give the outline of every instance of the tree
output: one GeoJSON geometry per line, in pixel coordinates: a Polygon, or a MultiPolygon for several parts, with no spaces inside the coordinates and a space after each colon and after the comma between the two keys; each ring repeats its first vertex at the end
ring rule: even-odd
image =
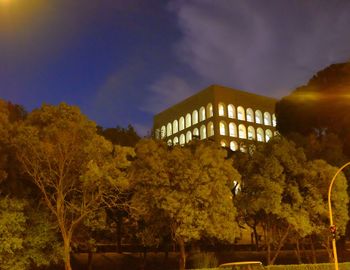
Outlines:
{"type": "Polygon", "coordinates": [[[128,125],[128,127],[127,128],[123,128],[118,126],[115,128],[106,128],[98,127],[98,133],[106,139],[113,143],[115,145],[134,147],[136,144],[140,139],[140,137],[136,132],[132,125],[128,125]]]}
{"type": "Polygon", "coordinates": [[[164,142],[147,139],[139,142],[135,147],[136,158],[131,169],[131,181],[134,192],[131,203],[134,215],[143,223],[146,231],[143,235],[149,237],[144,239],[145,243],[158,240],[163,236],[170,234],[179,247],[180,252],[179,269],[185,269],[186,259],[186,252],[185,247],[186,243],[204,238],[213,238],[233,242],[238,230],[235,220],[236,216],[236,210],[233,204],[231,189],[236,181],[240,181],[240,176],[232,165],[232,161],[225,159],[227,152],[212,142],[194,142],[185,147],[178,146],[168,147],[164,142]]]}
{"type": "Polygon", "coordinates": [[[243,216],[247,224],[255,231],[256,243],[258,245],[256,230],[258,226],[262,227],[264,232],[265,244],[267,248],[267,260],[268,264],[273,264],[285,242],[292,231],[297,231],[300,235],[304,236],[312,231],[312,226],[308,218],[308,214],[303,205],[303,199],[299,191],[298,182],[303,172],[303,164],[306,160],[305,156],[301,148],[297,149],[294,144],[283,138],[276,137],[267,144],[261,145],[247,161],[246,166],[240,166],[242,173],[242,187],[241,192],[237,198],[243,216]],[[275,254],[273,257],[271,252],[274,248],[275,254]]]}
{"type": "Polygon", "coordinates": [[[60,248],[61,248],[56,231],[56,226],[53,225],[48,216],[48,212],[38,207],[34,207],[33,203],[28,200],[6,197],[0,198],[0,261],[1,269],[7,270],[20,270],[33,269],[34,266],[48,266],[53,262],[57,262],[61,257],[60,248]]]}
{"type": "MultiPolygon", "coordinates": [[[[327,231],[329,222],[328,217],[327,202],[328,186],[336,169],[322,160],[308,161],[302,148],[297,148],[293,142],[281,137],[277,137],[258,147],[256,152],[246,161],[245,166],[241,164],[243,181],[242,190],[237,199],[246,222],[255,232],[258,226],[263,227],[267,251],[267,264],[273,264],[285,242],[292,239],[298,245],[298,241],[307,237],[315,236],[320,237],[327,231]],[[271,249],[275,249],[275,256],[271,256],[271,249]]],[[[343,176],[335,188],[333,196],[341,235],[345,230],[345,226],[348,219],[346,209],[348,201],[345,178],[343,176]]],[[[328,239],[328,233],[326,239],[322,242],[326,243],[328,239]]]]}
{"type": "Polygon", "coordinates": [[[30,113],[26,119],[19,125],[12,143],[16,150],[17,157],[21,164],[24,172],[28,175],[40,191],[44,203],[53,215],[58,225],[63,242],[63,254],[66,270],[71,270],[70,257],[71,241],[77,227],[86,217],[104,207],[118,203],[118,196],[128,184],[122,169],[130,165],[125,155],[129,154],[129,150],[122,148],[117,148],[96,133],[96,125],[81,114],[78,108],[61,103],[57,106],[44,105],[30,113]]]}
{"type": "Polygon", "coordinates": [[[295,89],[290,95],[283,98],[276,104],[277,127],[280,133],[284,135],[288,135],[292,132],[296,132],[306,136],[313,133],[320,137],[330,133],[337,134],[344,144],[344,152],[350,156],[350,102],[348,93],[350,88],[350,62],[345,63],[334,64],[319,72],[311,78],[307,85],[295,89]]]}

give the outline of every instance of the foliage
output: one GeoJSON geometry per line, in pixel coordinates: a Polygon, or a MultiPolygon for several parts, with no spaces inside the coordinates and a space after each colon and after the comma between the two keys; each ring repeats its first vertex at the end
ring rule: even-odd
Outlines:
{"type": "Polygon", "coordinates": [[[299,87],[276,104],[277,127],[281,134],[286,135],[292,132],[296,132],[306,136],[313,133],[319,136],[331,133],[337,134],[344,144],[345,154],[350,155],[350,104],[348,95],[350,87],[350,62],[346,63],[334,64],[319,72],[309,81],[307,85],[299,87]]]}
{"type": "MultiPolygon", "coordinates": [[[[264,228],[267,248],[267,260],[269,264],[273,264],[285,241],[290,237],[294,239],[303,238],[310,235],[327,235],[328,224],[327,195],[329,182],[337,169],[323,161],[317,160],[308,162],[301,148],[296,148],[294,143],[283,138],[275,138],[268,143],[260,147],[247,162],[245,167],[241,166],[243,181],[242,191],[237,199],[246,223],[253,228],[259,225],[264,228]],[[270,247],[276,250],[274,258],[270,258],[270,247]]],[[[346,208],[349,199],[346,191],[347,185],[343,174],[337,181],[333,194],[333,202],[336,209],[337,223],[340,228],[340,234],[344,233],[346,223],[348,219],[346,208]]]]}
{"type": "Polygon", "coordinates": [[[139,140],[140,140],[140,136],[136,133],[135,129],[130,125],[129,124],[127,128],[123,128],[118,126],[115,128],[106,128],[98,127],[98,133],[106,139],[113,143],[115,145],[134,147],[139,140]]]}
{"type": "Polygon", "coordinates": [[[34,211],[33,206],[29,205],[29,201],[5,197],[7,198],[0,198],[0,261],[1,269],[22,270],[31,269],[35,266],[47,266],[53,262],[57,262],[61,257],[59,250],[60,245],[56,233],[56,228],[52,226],[48,219],[47,215],[45,211],[34,211]]]}
{"type": "Polygon", "coordinates": [[[205,237],[210,237],[233,242],[238,229],[235,222],[236,210],[232,202],[231,190],[234,180],[239,181],[240,177],[238,173],[233,167],[231,161],[225,159],[227,152],[212,142],[195,142],[185,147],[178,146],[168,147],[163,141],[141,140],[136,146],[135,150],[137,158],[132,165],[131,179],[134,192],[132,199],[133,214],[145,224],[143,238],[145,244],[160,241],[161,237],[170,234],[172,238],[180,247],[180,268],[183,269],[185,265],[185,243],[205,237]]]}
{"type": "Polygon", "coordinates": [[[96,134],[96,125],[81,114],[78,108],[61,103],[57,106],[44,105],[30,113],[23,123],[19,124],[16,135],[12,142],[16,149],[17,157],[21,164],[23,169],[40,191],[44,202],[55,218],[59,227],[64,244],[64,257],[66,269],[70,269],[70,248],[72,238],[77,227],[86,217],[104,207],[117,204],[119,195],[128,185],[124,170],[130,164],[125,155],[131,154],[130,150],[120,147],[115,147],[102,137],[96,134]]]}

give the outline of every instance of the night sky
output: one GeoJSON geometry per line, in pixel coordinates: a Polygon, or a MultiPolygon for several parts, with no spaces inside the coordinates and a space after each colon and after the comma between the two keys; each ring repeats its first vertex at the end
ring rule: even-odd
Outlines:
{"type": "Polygon", "coordinates": [[[328,0],[321,1],[313,0],[185,0],[181,1],[149,0],[0,0],[0,97],[22,105],[29,111],[43,103],[56,104],[62,101],[80,107],[83,112],[100,125],[107,127],[133,125],[141,135],[146,135],[152,125],[153,114],[212,84],[218,84],[278,98],[287,94],[296,87],[306,83],[314,73],[333,63],[350,60],[350,1],[328,0]]]}

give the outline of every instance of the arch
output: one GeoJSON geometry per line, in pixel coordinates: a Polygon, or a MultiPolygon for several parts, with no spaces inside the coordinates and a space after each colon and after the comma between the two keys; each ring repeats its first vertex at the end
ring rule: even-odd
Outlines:
{"type": "Polygon", "coordinates": [[[191,114],[189,113],[186,114],[185,123],[185,127],[187,128],[191,126],[191,114]]]}
{"type": "Polygon", "coordinates": [[[218,115],[220,116],[224,116],[226,115],[225,110],[225,104],[223,103],[219,103],[218,106],[218,115]]]}
{"type": "Polygon", "coordinates": [[[255,122],[259,124],[262,124],[263,123],[262,112],[260,110],[256,110],[255,113],[255,122]]]}
{"type": "Polygon", "coordinates": [[[237,151],[238,149],[238,145],[236,141],[231,141],[230,144],[230,149],[233,151],[237,151]]]}
{"type": "Polygon", "coordinates": [[[160,139],[160,129],[156,129],[155,132],[155,137],[156,139],[160,139]]]}
{"type": "Polygon", "coordinates": [[[236,118],[236,113],[234,105],[230,104],[228,106],[228,117],[231,118],[236,118]]]}
{"type": "Polygon", "coordinates": [[[239,138],[246,139],[247,137],[246,127],[242,124],[240,124],[238,128],[239,132],[239,138]]]}
{"type": "Polygon", "coordinates": [[[246,145],[242,143],[241,145],[240,143],[240,151],[244,153],[247,153],[247,146],[246,145]]]}
{"type": "Polygon", "coordinates": [[[193,125],[198,123],[198,111],[196,110],[195,109],[192,113],[192,123],[193,125]]]}
{"type": "Polygon", "coordinates": [[[186,143],[190,142],[192,139],[192,135],[191,131],[187,131],[186,136],[186,143]]]}
{"type": "Polygon", "coordinates": [[[161,127],[161,132],[160,137],[161,139],[165,138],[166,134],[166,127],[164,126],[161,127]]]}
{"type": "Polygon", "coordinates": [[[178,137],[174,137],[173,141],[173,145],[177,145],[179,142],[178,137]]]}
{"type": "Polygon", "coordinates": [[[213,105],[210,103],[208,103],[207,106],[207,118],[209,118],[213,116],[213,105]]]}
{"type": "Polygon", "coordinates": [[[185,143],[185,136],[186,135],[182,134],[180,136],[180,145],[184,145],[185,143]]]}
{"type": "Polygon", "coordinates": [[[229,122],[229,136],[233,137],[237,137],[237,128],[235,123],[231,122],[230,124],[229,122]]]}
{"type": "Polygon", "coordinates": [[[206,139],[207,135],[206,134],[206,126],[204,125],[203,124],[200,128],[200,139],[203,140],[201,139],[206,139]]]}
{"type": "Polygon", "coordinates": [[[185,127],[185,122],[184,117],[180,117],[179,122],[179,131],[183,130],[185,127]]]}
{"type": "Polygon", "coordinates": [[[177,133],[178,131],[178,122],[179,121],[175,120],[173,122],[173,133],[177,133]]]}
{"type": "Polygon", "coordinates": [[[167,135],[168,137],[172,135],[172,125],[173,124],[169,123],[167,125],[167,135]]]}
{"type": "Polygon", "coordinates": [[[250,140],[254,140],[256,139],[255,132],[255,131],[254,127],[250,126],[248,128],[248,139],[250,140]]]}
{"type": "Polygon", "coordinates": [[[257,141],[262,142],[264,142],[264,133],[263,129],[259,127],[258,129],[257,127],[257,141]]]}
{"type": "Polygon", "coordinates": [[[277,122],[275,114],[272,114],[272,124],[275,128],[277,124],[277,122]]]}
{"type": "Polygon", "coordinates": [[[250,108],[249,107],[246,111],[246,117],[248,122],[254,122],[254,113],[252,109],[250,108]]]}
{"type": "Polygon", "coordinates": [[[267,125],[271,125],[271,116],[269,112],[264,112],[264,124],[267,125]]]}
{"type": "Polygon", "coordinates": [[[214,127],[213,122],[209,122],[207,126],[207,134],[208,132],[207,136],[209,137],[214,135],[214,127]]]}
{"type": "Polygon", "coordinates": [[[219,125],[220,135],[226,136],[227,134],[227,125],[225,121],[220,121],[219,125]]]}
{"type": "Polygon", "coordinates": [[[206,112],[204,107],[202,106],[199,110],[199,121],[204,121],[206,118],[206,112]]]}
{"type": "Polygon", "coordinates": [[[245,118],[245,111],[243,107],[242,106],[238,106],[237,109],[237,116],[238,120],[243,120],[244,122],[245,118]]]}
{"type": "Polygon", "coordinates": [[[221,140],[220,143],[221,147],[226,147],[227,146],[227,142],[225,140],[221,140]]]}
{"type": "Polygon", "coordinates": [[[265,131],[265,141],[268,142],[273,136],[272,131],[268,129],[265,131]]]}
{"type": "Polygon", "coordinates": [[[198,128],[195,128],[193,131],[193,138],[194,136],[199,137],[199,132],[198,128]]]}

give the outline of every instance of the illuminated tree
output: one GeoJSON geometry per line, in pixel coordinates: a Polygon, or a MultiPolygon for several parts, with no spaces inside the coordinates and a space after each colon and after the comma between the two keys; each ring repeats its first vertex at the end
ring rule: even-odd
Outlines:
{"type": "Polygon", "coordinates": [[[43,201],[53,215],[58,225],[63,242],[63,252],[66,270],[71,270],[70,259],[71,242],[76,229],[87,216],[108,205],[112,206],[118,203],[118,196],[128,183],[124,175],[124,168],[130,165],[126,157],[130,153],[129,149],[120,147],[116,148],[109,142],[97,134],[95,124],[80,113],[79,109],[63,103],[57,106],[44,105],[39,109],[33,111],[28,116],[18,127],[16,136],[12,142],[16,149],[16,153],[24,171],[31,179],[40,191],[43,201]]]}
{"type": "Polygon", "coordinates": [[[232,202],[232,196],[231,189],[236,181],[240,181],[240,176],[232,165],[232,161],[226,159],[226,151],[222,149],[212,142],[194,142],[185,147],[178,146],[168,147],[163,141],[143,140],[136,145],[135,151],[137,157],[132,166],[131,179],[134,192],[132,199],[132,207],[134,215],[143,222],[146,232],[142,235],[147,237],[144,242],[155,242],[161,238],[162,234],[170,234],[179,247],[180,253],[179,269],[185,269],[186,255],[185,247],[186,243],[204,238],[215,238],[226,241],[233,242],[238,230],[235,220],[236,210],[232,202]]]}

